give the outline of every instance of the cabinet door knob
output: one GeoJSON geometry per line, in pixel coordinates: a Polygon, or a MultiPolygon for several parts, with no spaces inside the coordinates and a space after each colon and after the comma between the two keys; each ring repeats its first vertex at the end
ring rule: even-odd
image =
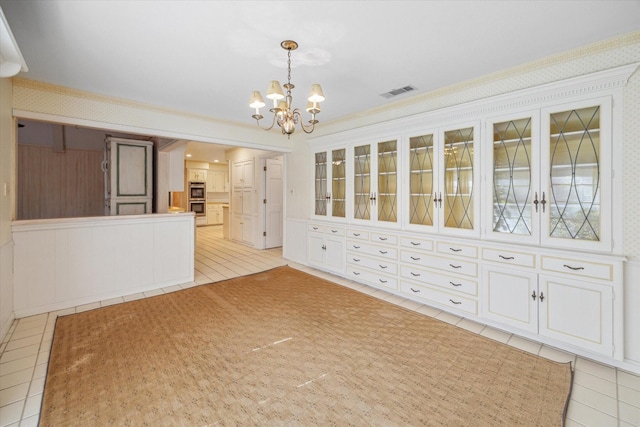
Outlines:
{"type": "Polygon", "coordinates": [[[536,296],[536,291],[534,290],[531,296],[534,301],[536,300],[537,294],[536,296]]]}
{"type": "Polygon", "coordinates": [[[538,198],[538,194],[539,193],[535,192],[533,203],[534,203],[536,214],[538,211],[538,205],[539,203],[538,198]]]}
{"type": "Polygon", "coordinates": [[[540,296],[539,297],[541,302],[544,301],[545,297],[544,298],[544,293],[542,292],[540,292],[540,296]]]}

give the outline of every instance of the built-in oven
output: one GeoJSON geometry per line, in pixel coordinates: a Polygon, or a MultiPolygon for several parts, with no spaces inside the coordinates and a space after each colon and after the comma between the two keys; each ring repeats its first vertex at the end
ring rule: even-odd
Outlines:
{"type": "Polygon", "coordinates": [[[197,182],[193,181],[189,183],[189,200],[206,200],[206,182],[197,182]]]}
{"type": "Polygon", "coordinates": [[[196,216],[206,216],[206,201],[202,200],[190,200],[189,203],[189,210],[195,213],[196,216]]]}

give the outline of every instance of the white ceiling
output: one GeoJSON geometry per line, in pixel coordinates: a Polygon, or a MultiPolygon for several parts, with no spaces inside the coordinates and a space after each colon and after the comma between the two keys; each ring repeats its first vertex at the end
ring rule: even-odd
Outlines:
{"type": "Polygon", "coordinates": [[[282,1],[120,1],[0,0],[0,4],[30,70],[20,77],[249,124],[254,123],[247,103],[253,89],[265,93],[270,80],[286,81],[286,52],[279,47],[283,39],[295,39],[301,47],[292,53],[295,106],[304,107],[310,84],[320,82],[327,98],[318,117],[321,122],[357,113],[401,98],[386,99],[380,94],[411,84],[419,94],[640,29],[640,1],[559,1],[282,1]]]}

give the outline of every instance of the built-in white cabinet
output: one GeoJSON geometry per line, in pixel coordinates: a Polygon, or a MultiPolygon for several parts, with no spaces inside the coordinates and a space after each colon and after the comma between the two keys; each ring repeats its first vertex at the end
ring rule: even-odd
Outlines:
{"type": "Polygon", "coordinates": [[[321,218],[344,219],[346,216],[346,148],[337,148],[314,153],[314,217],[321,218]]]}
{"type": "Polygon", "coordinates": [[[379,142],[371,143],[357,143],[351,146],[351,189],[352,211],[350,217],[354,224],[378,224],[395,225],[399,224],[399,215],[398,146],[398,138],[389,138],[379,142]]]}
{"type": "MultiPolygon", "coordinates": [[[[615,294],[622,298],[621,281],[613,279],[622,268],[620,260],[606,258],[599,261],[563,257],[561,253],[550,255],[506,248],[486,247],[483,252],[484,265],[482,317],[516,329],[536,334],[611,357],[617,356],[615,343],[621,336],[615,336],[614,322],[615,294]]],[[[623,344],[619,341],[618,348],[623,344]]]]}
{"type": "Polygon", "coordinates": [[[406,160],[406,168],[403,174],[408,190],[404,211],[407,228],[438,233],[461,236],[478,236],[480,232],[479,216],[480,210],[480,138],[478,122],[413,133],[404,140],[402,154],[406,160]]]}
{"type": "Polygon", "coordinates": [[[331,272],[343,274],[345,266],[345,231],[343,227],[338,227],[317,223],[310,223],[307,232],[307,238],[308,260],[309,264],[331,272]]]}
{"type": "Polygon", "coordinates": [[[636,64],[506,95],[312,139],[315,194],[307,238],[309,264],[441,309],[595,359],[623,361],[625,339],[637,346],[638,339],[624,335],[624,252],[618,241],[622,241],[621,153],[619,149],[623,87],[636,68],[636,64]],[[342,188],[347,190],[343,205],[342,188]],[[333,228],[338,236],[327,234],[333,228]],[[338,209],[331,200],[340,201],[338,209]],[[341,150],[346,150],[346,163],[341,150]]]}
{"type": "Polygon", "coordinates": [[[492,137],[485,150],[489,172],[486,187],[486,205],[492,207],[485,217],[486,237],[496,240],[611,252],[611,193],[611,97],[603,97],[492,119],[486,122],[486,134],[492,137]]]}

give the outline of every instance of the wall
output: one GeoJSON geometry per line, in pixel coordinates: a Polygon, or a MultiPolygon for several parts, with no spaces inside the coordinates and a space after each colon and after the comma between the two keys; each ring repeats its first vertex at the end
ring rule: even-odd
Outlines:
{"type": "Polygon", "coordinates": [[[13,218],[15,180],[14,176],[15,166],[15,150],[13,141],[14,127],[11,109],[12,91],[12,83],[10,78],[0,78],[0,339],[5,336],[14,318],[13,294],[13,274],[12,270],[13,260],[13,244],[11,230],[11,222],[13,218]],[[5,185],[7,190],[5,195],[5,185]]]}

